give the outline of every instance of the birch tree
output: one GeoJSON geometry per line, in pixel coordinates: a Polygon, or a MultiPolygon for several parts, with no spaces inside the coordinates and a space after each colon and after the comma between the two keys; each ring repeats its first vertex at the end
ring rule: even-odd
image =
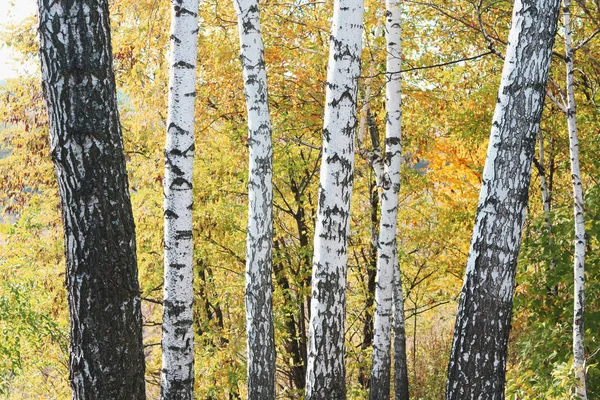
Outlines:
{"type": "Polygon", "coordinates": [[[535,141],[538,133],[558,16],[560,0],[515,0],[506,55],[491,132],[475,223],[458,311],[449,366],[446,399],[503,399],[507,351],[515,278],[515,273],[527,203],[532,161],[535,149],[535,141]]]}
{"type": "Polygon", "coordinates": [[[400,271],[396,261],[394,269],[394,310],[394,323],[393,327],[394,331],[394,378],[395,400],[409,400],[409,387],[406,352],[406,335],[405,326],[404,301],[400,271]]]}
{"type": "Polygon", "coordinates": [[[312,283],[312,290],[306,387],[306,399],[346,399],[344,355],[344,332],[346,271],[347,263],[347,238],[349,229],[354,159],[354,138],[357,122],[357,93],[362,43],[364,4],[362,0],[335,0],[330,43],[323,136],[322,160],[320,174],[319,198],[315,230],[312,283]]]}
{"type": "Polygon", "coordinates": [[[273,230],[272,203],[273,205],[271,123],[268,104],[267,79],[264,57],[264,49],[261,35],[258,2],[254,0],[233,0],[237,12],[245,92],[248,116],[249,170],[248,199],[248,220],[246,250],[246,281],[245,298],[246,310],[248,399],[275,399],[275,351],[272,309],[272,252],[273,230]]]}
{"type": "Polygon", "coordinates": [[[108,1],[77,0],[68,2],[38,0],[42,78],[50,128],[50,149],[57,176],[63,216],[66,260],[67,264],[66,281],[70,320],[70,338],[69,373],[74,399],[145,399],[144,361],[140,293],[137,274],[136,242],[117,102],[115,79],[113,70],[108,1]]]}
{"type": "Polygon", "coordinates": [[[387,50],[386,73],[386,127],[385,156],[381,162],[373,162],[381,199],[381,215],[377,246],[377,280],[375,292],[375,309],[372,366],[370,388],[370,396],[371,400],[389,398],[391,373],[391,341],[393,302],[394,296],[400,298],[401,286],[394,295],[394,283],[400,284],[399,273],[396,278],[397,261],[396,236],[397,232],[398,198],[400,185],[401,147],[401,41],[401,25],[400,2],[396,0],[387,0],[386,5],[386,34],[387,50]]]}
{"type": "Polygon", "coordinates": [[[584,203],[579,160],[579,148],[576,118],[576,108],[574,92],[574,53],[573,48],[570,15],[570,0],[563,0],[563,13],[566,62],[567,121],[569,135],[571,170],[571,174],[573,190],[574,208],[575,234],[574,271],[574,309],[573,332],[573,365],[577,381],[576,394],[578,398],[587,399],[586,388],[584,335],[584,267],[586,244],[584,221],[584,203]]]}
{"type": "Polygon", "coordinates": [[[198,19],[198,0],[172,0],[171,25],[171,45],[167,127],[165,153],[165,176],[163,181],[164,199],[164,282],[161,393],[163,399],[193,399],[194,365],[194,335],[192,323],[193,289],[192,192],[192,177],[194,153],[194,115],[198,19]]]}

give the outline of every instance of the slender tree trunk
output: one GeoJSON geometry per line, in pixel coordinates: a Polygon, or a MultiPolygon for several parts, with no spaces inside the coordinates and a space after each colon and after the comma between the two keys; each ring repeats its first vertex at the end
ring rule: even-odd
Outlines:
{"type": "Polygon", "coordinates": [[[404,303],[400,271],[397,261],[394,267],[394,357],[394,368],[395,400],[409,400],[409,387],[406,352],[406,335],[405,326],[404,303]]]}
{"type": "Polygon", "coordinates": [[[573,187],[575,232],[574,279],[574,309],[573,332],[573,350],[575,375],[577,379],[576,394],[578,398],[587,399],[586,388],[584,336],[584,308],[585,304],[584,293],[584,265],[586,245],[584,221],[584,202],[579,160],[579,148],[576,119],[576,108],[574,92],[574,54],[572,44],[570,16],[570,0],[563,0],[563,14],[565,30],[566,69],[567,75],[566,83],[567,93],[567,118],[569,135],[572,183],[573,187]]]}
{"type": "Polygon", "coordinates": [[[401,30],[400,2],[396,0],[387,0],[386,5],[386,33],[387,49],[386,82],[386,136],[383,169],[375,172],[381,176],[378,180],[381,199],[381,218],[377,245],[378,249],[377,262],[377,280],[375,292],[375,307],[373,354],[370,388],[370,400],[389,398],[391,373],[391,340],[394,287],[394,271],[397,265],[396,235],[397,231],[398,197],[400,187],[401,143],[401,30]]]}
{"type": "Polygon", "coordinates": [[[346,399],[344,352],[345,293],[347,260],[347,237],[349,229],[354,157],[354,138],[357,122],[357,92],[362,44],[364,4],[362,0],[335,0],[327,80],[326,101],[323,135],[323,154],[320,175],[319,198],[315,231],[312,284],[312,295],[309,334],[309,346],[307,370],[306,400],[326,399],[346,399]]]}
{"type": "MultiPolygon", "coordinates": [[[[542,197],[542,201],[544,213],[544,218],[546,234],[548,237],[547,245],[554,246],[553,231],[551,217],[551,197],[546,176],[544,146],[544,140],[543,133],[540,131],[538,135],[539,157],[539,162],[534,161],[538,170],[542,197]]],[[[550,265],[550,271],[546,271],[546,279],[549,280],[549,275],[555,273],[556,269],[556,264],[554,256],[551,256],[550,265]]],[[[558,286],[547,283],[548,295],[557,296],[558,292],[558,286]]]]}
{"type": "Polygon", "coordinates": [[[67,267],[66,280],[70,319],[70,346],[69,375],[74,399],[145,399],[144,362],[140,292],[137,274],[135,231],[130,200],[118,110],[110,39],[108,2],[79,0],[67,2],[39,0],[39,28],[43,86],[49,116],[51,154],[57,174],[63,218],[67,267]]]}
{"type": "Polygon", "coordinates": [[[268,105],[267,82],[263,45],[260,28],[260,16],[257,0],[234,0],[238,20],[245,91],[248,115],[249,166],[248,222],[246,252],[246,279],[245,302],[246,306],[248,399],[275,399],[275,356],[274,331],[272,311],[272,253],[273,229],[272,206],[273,202],[271,124],[268,105]]]}
{"type": "Polygon", "coordinates": [[[194,155],[194,117],[198,20],[198,0],[172,0],[170,77],[169,98],[165,155],[164,200],[164,299],[163,320],[161,394],[163,399],[192,399],[194,382],[193,284],[192,191],[192,179],[194,155]]]}
{"type": "Polygon", "coordinates": [[[505,61],[482,181],[482,187],[459,306],[449,367],[446,398],[450,400],[479,399],[504,399],[504,390],[507,348],[510,329],[516,265],[520,247],[522,229],[525,218],[532,163],[542,110],[560,4],[560,0],[516,0],[514,8],[505,61]]]}
{"type": "MultiPolygon", "coordinates": [[[[366,267],[366,275],[364,278],[366,281],[367,290],[365,302],[365,307],[363,327],[363,340],[361,344],[361,350],[365,351],[373,345],[373,330],[374,324],[373,317],[374,311],[373,307],[375,299],[376,278],[377,264],[377,228],[379,224],[379,198],[378,187],[375,179],[370,179],[369,187],[370,203],[370,224],[371,240],[370,240],[367,254],[363,253],[363,257],[366,267]]],[[[370,371],[361,369],[358,378],[360,385],[365,389],[370,388],[370,371]]]]}

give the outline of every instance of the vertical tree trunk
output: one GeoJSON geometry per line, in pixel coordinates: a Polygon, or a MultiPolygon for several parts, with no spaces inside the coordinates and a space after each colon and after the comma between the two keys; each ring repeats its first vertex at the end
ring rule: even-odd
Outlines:
{"type": "Polygon", "coordinates": [[[545,90],[558,16],[560,0],[516,0],[514,7],[508,45],[482,181],[482,187],[459,306],[449,367],[446,398],[450,400],[467,399],[504,399],[504,390],[507,348],[511,317],[516,265],[520,247],[522,228],[525,218],[532,163],[543,105],[545,90]]]}
{"type": "Polygon", "coordinates": [[[397,228],[398,197],[400,186],[401,148],[401,26],[400,1],[388,0],[386,4],[386,32],[387,52],[386,75],[386,134],[383,170],[376,168],[376,174],[381,175],[378,181],[381,199],[381,218],[377,245],[378,249],[377,262],[377,280],[375,292],[375,309],[373,349],[373,357],[370,387],[370,400],[389,398],[391,373],[391,339],[395,273],[397,258],[396,240],[397,228]]]}
{"type": "Polygon", "coordinates": [[[257,0],[234,0],[238,21],[245,91],[248,115],[249,169],[248,220],[246,251],[246,279],[245,302],[246,306],[248,399],[275,399],[275,351],[272,309],[272,243],[273,239],[272,206],[273,202],[271,124],[268,105],[267,77],[264,58],[264,51],[260,28],[260,16],[257,0]]]}
{"type": "Polygon", "coordinates": [[[576,119],[576,108],[574,92],[574,54],[572,45],[570,17],[570,0],[563,0],[563,14],[565,30],[566,69],[567,75],[566,83],[567,93],[567,118],[569,135],[572,183],[573,187],[575,231],[574,278],[574,309],[573,332],[573,350],[575,375],[577,379],[576,394],[580,399],[587,399],[586,388],[584,339],[584,308],[585,304],[584,293],[584,266],[586,241],[585,237],[584,216],[584,202],[579,161],[579,148],[576,119]]]}
{"type": "Polygon", "coordinates": [[[70,378],[74,399],[145,399],[145,391],[140,292],[137,275],[135,234],[119,119],[110,39],[108,2],[83,0],[64,2],[38,0],[42,76],[50,126],[51,154],[56,168],[63,218],[67,267],[66,281],[70,318],[70,378]]]}
{"type": "Polygon", "coordinates": [[[193,296],[193,259],[192,214],[193,199],[192,190],[192,178],[194,154],[194,117],[198,23],[198,0],[172,0],[171,41],[171,52],[169,86],[169,98],[165,155],[164,200],[164,294],[162,356],[161,395],[163,399],[193,399],[194,365],[193,296]]]}
{"type": "Polygon", "coordinates": [[[394,366],[395,400],[409,400],[409,387],[406,352],[406,335],[405,326],[404,303],[401,280],[400,271],[396,261],[394,268],[394,358],[394,366]]]}
{"type": "Polygon", "coordinates": [[[315,231],[312,284],[312,295],[309,334],[309,347],[307,369],[306,400],[327,399],[346,399],[344,355],[345,292],[347,260],[347,236],[349,231],[350,207],[353,180],[354,146],[353,142],[357,123],[356,111],[357,103],[357,91],[362,43],[364,4],[362,0],[335,0],[327,79],[326,102],[323,135],[323,154],[320,175],[319,199],[315,231]]]}

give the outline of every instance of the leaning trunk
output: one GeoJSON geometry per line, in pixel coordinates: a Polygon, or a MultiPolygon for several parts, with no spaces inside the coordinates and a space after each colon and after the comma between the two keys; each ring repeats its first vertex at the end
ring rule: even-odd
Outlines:
{"type": "Polygon", "coordinates": [[[482,179],[482,187],[459,306],[448,373],[446,399],[503,399],[506,362],[516,267],[527,203],[532,161],[540,122],[559,9],[560,0],[517,0],[514,7],[507,51],[491,133],[487,157],[482,179]]]}
{"type": "Polygon", "coordinates": [[[347,263],[347,237],[349,229],[354,157],[354,138],[357,122],[356,114],[357,92],[362,44],[364,4],[362,0],[335,0],[327,80],[326,101],[323,135],[323,154],[320,175],[319,202],[315,227],[311,308],[309,334],[309,350],[307,368],[306,399],[346,399],[344,355],[344,332],[346,271],[347,263]]]}
{"type": "Polygon", "coordinates": [[[241,53],[248,118],[249,170],[248,200],[248,222],[246,252],[246,287],[245,291],[247,344],[248,399],[275,399],[275,355],[274,332],[272,309],[272,242],[273,238],[272,215],[272,159],[271,124],[268,105],[267,84],[263,44],[261,34],[258,4],[256,0],[234,0],[238,19],[241,53]]]}
{"type": "Polygon", "coordinates": [[[164,200],[164,299],[163,318],[161,395],[163,399],[193,399],[194,365],[194,334],[192,322],[193,316],[193,287],[192,192],[192,177],[194,153],[194,115],[198,18],[198,0],[173,0],[172,4],[170,73],[169,82],[169,98],[165,155],[164,200]]]}
{"type": "Polygon", "coordinates": [[[401,147],[401,42],[401,19],[400,2],[396,0],[386,1],[386,39],[387,43],[386,88],[386,126],[385,157],[382,168],[375,168],[375,173],[379,175],[378,183],[381,200],[381,215],[377,246],[377,280],[375,292],[375,300],[376,304],[374,324],[372,368],[370,386],[370,400],[389,399],[391,371],[391,334],[395,273],[397,262],[396,238],[397,230],[398,200],[400,185],[401,147]]]}
{"type": "Polygon", "coordinates": [[[39,28],[43,86],[49,116],[51,153],[57,174],[65,235],[66,281],[70,318],[70,344],[69,375],[74,399],[145,399],[145,391],[140,292],[137,275],[135,231],[129,194],[113,69],[109,27],[108,0],[57,2],[39,0],[39,28]]]}
{"type": "Polygon", "coordinates": [[[570,148],[571,170],[574,204],[575,238],[574,271],[574,309],[573,332],[573,346],[574,368],[577,381],[576,392],[577,397],[581,399],[587,399],[586,388],[584,335],[584,268],[585,250],[584,203],[580,169],[579,160],[579,149],[576,120],[576,109],[574,93],[574,54],[572,44],[570,20],[570,0],[564,0],[563,15],[564,19],[567,80],[567,116],[570,148]]]}

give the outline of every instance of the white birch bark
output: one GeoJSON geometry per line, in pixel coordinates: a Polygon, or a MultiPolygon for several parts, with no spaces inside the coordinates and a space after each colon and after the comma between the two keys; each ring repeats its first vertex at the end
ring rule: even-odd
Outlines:
{"type": "Polygon", "coordinates": [[[574,309],[573,332],[573,343],[574,369],[577,380],[576,392],[577,398],[587,399],[586,388],[584,339],[584,270],[585,248],[584,205],[579,159],[579,148],[576,119],[576,108],[574,92],[574,54],[572,44],[570,16],[570,0],[563,0],[563,14],[565,30],[566,69],[567,75],[566,83],[567,93],[567,117],[569,136],[572,184],[573,188],[575,232],[574,277],[574,309]]]}
{"type": "Polygon", "coordinates": [[[194,115],[198,21],[198,0],[172,0],[171,41],[168,114],[165,153],[164,202],[164,298],[162,352],[161,394],[163,399],[193,399],[194,363],[194,335],[192,323],[193,289],[192,190],[192,177],[194,153],[194,115]]]}
{"type": "Polygon", "coordinates": [[[395,274],[397,258],[396,240],[397,226],[398,197],[400,186],[401,148],[401,21],[400,1],[396,0],[387,0],[386,5],[386,35],[387,51],[386,74],[386,131],[384,165],[383,173],[378,182],[381,199],[381,214],[377,248],[377,278],[375,293],[375,306],[373,352],[370,391],[370,400],[389,398],[391,371],[391,335],[395,274]]]}
{"type": "Polygon", "coordinates": [[[346,272],[347,264],[347,238],[349,229],[354,157],[354,138],[357,122],[357,92],[362,46],[364,0],[335,0],[330,45],[323,136],[323,154],[320,173],[319,198],[315,231],[312,282],[312,291],[306,387],[306,399],[345,399],[344,332],[346,272]]]}
{"type": "Polygon", "coordinates": [[[268,105],[267,78],[264,57],[264,49],[261,34],[259,7],[257,0],[234,0],[238,21],[238,25],[248,118],[249,170],[248,203],[248,219],[246,253],[246,278],[245,301],[246,306],[248,399],[275,399],[275,355],[274,332],[272,313],[272,264],[271,260],[272,250],[272,158],[271,123],[268,105]]]}
{"type": "Polygon", "coordinates": [[[519,252],[528,196],[532,161],[535,150],[535,141],[538,133],[557,22],[560,0],[515,0],[512,22],[497,103],[494,115],[476,218],[459,306],[449,366],[446,400],[477,399],[504,399],[504,388],[508,339],[509,338],[516,265],[519,252]]]}

